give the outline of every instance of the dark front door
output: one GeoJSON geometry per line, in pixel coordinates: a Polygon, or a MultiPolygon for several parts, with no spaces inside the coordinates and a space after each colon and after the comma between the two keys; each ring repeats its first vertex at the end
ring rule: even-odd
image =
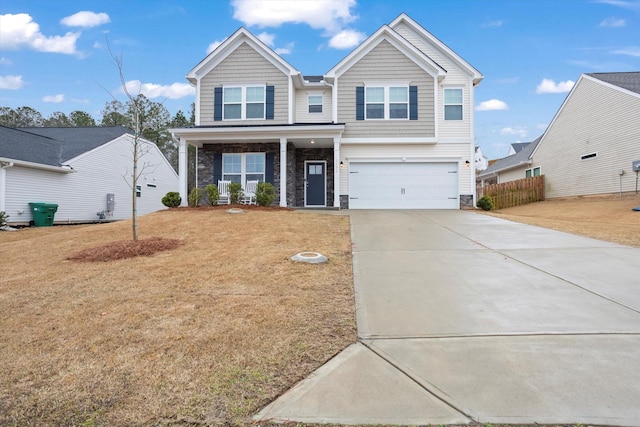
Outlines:
{"type": "Polygon", "coordinates": [[[326,204],[325,198],[326,192],[325,186],[326,178],[326,162],[307,162],[305,167],[306,183],[305,206],[325,206],[326,204]]]}

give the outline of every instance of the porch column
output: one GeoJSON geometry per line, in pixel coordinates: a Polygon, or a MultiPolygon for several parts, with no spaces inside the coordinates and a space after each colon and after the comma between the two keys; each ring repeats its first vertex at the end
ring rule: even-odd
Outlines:
{"type": "Polygon", "coordinates": [[[187,184],[188,180],[187,173],[188,175],[187,160],[187,148],[186,141],[182,138],[178,138],[179,150],[178,172],[179,178],[179,191],[182,201],[181,206],[188,206],[188,191],[187,184]]]}
{"type": "Polygon", "coordinates": [[[341,174],[340,165],[340,143],[338,139],[334,137],[334,197],[333,206],[340,208],[340,196],[339,192],[340,186],[340,178],[341,174]]]}
{"type": "Polygon", "coordinates": [[[281,137],[280,140],[280,204],[279,202],[280,207],[287,207],[287,141],[286,137],[281,137]]]}

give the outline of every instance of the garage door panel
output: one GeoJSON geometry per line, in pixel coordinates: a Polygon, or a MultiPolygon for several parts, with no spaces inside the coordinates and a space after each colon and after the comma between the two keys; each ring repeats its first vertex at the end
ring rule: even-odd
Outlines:
{"type": "Polygon", "coordinates": [[[435,162],[413,163],[354,163],[350,164],[349,185],[350,209],[459,209],[458,194],[458,178],[457,163],[441,163],[435,162]]]}

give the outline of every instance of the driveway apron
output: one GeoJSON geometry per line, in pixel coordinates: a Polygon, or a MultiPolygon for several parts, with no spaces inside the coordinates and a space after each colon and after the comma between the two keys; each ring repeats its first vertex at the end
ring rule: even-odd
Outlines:
{"type": "Polygon", "coordinates": [[[350,211],[358,335],[358,341],[264,409],[255,418],[265,420],[353,424],[396,424],[401,425],[467,423],[574,423],[631,426],[640,425],[640,249],[595,240],[533,226],[510,222],[471,211],[350,211]]]}

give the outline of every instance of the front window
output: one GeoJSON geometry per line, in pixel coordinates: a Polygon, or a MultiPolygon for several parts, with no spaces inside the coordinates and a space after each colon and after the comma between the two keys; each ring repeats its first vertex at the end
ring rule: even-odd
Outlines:
{"type": "Polygon", "coordinates": [[[265,86],[252,86],[230,87],[223,87],[223,120],[265,119],[265,86]]]}
{"type": "Polygon", "coordinates": [[[308,100],[308,112],[311,113],[322,113],[323,109],[323,96],[321,95],[309,95],[308,100]]]}
{"type": "Polygon", "coordinates": [[[242,183],[243,188],[248,180],[258,180],[260,183],[265,181],[265,153],[224,153],[222,160],[222,178],[229,181],[242,183]]]}
{"type": "Polygon", "coordinates": [[[381,87],[365,87],[365,107],[366,119],[370,120],[381,119],[408,119],[409,107],[409,101],[408,86],[402,86],[398,87],[390,86],[385,86],[381,87]]]}
{"type": "Polygon", "coordinates": [[[444,89],[444,109],[445,107],[444,116],[445,120],[463,120],[463,90],[460,88],[451,88],[449,89],[444,89]]]}

